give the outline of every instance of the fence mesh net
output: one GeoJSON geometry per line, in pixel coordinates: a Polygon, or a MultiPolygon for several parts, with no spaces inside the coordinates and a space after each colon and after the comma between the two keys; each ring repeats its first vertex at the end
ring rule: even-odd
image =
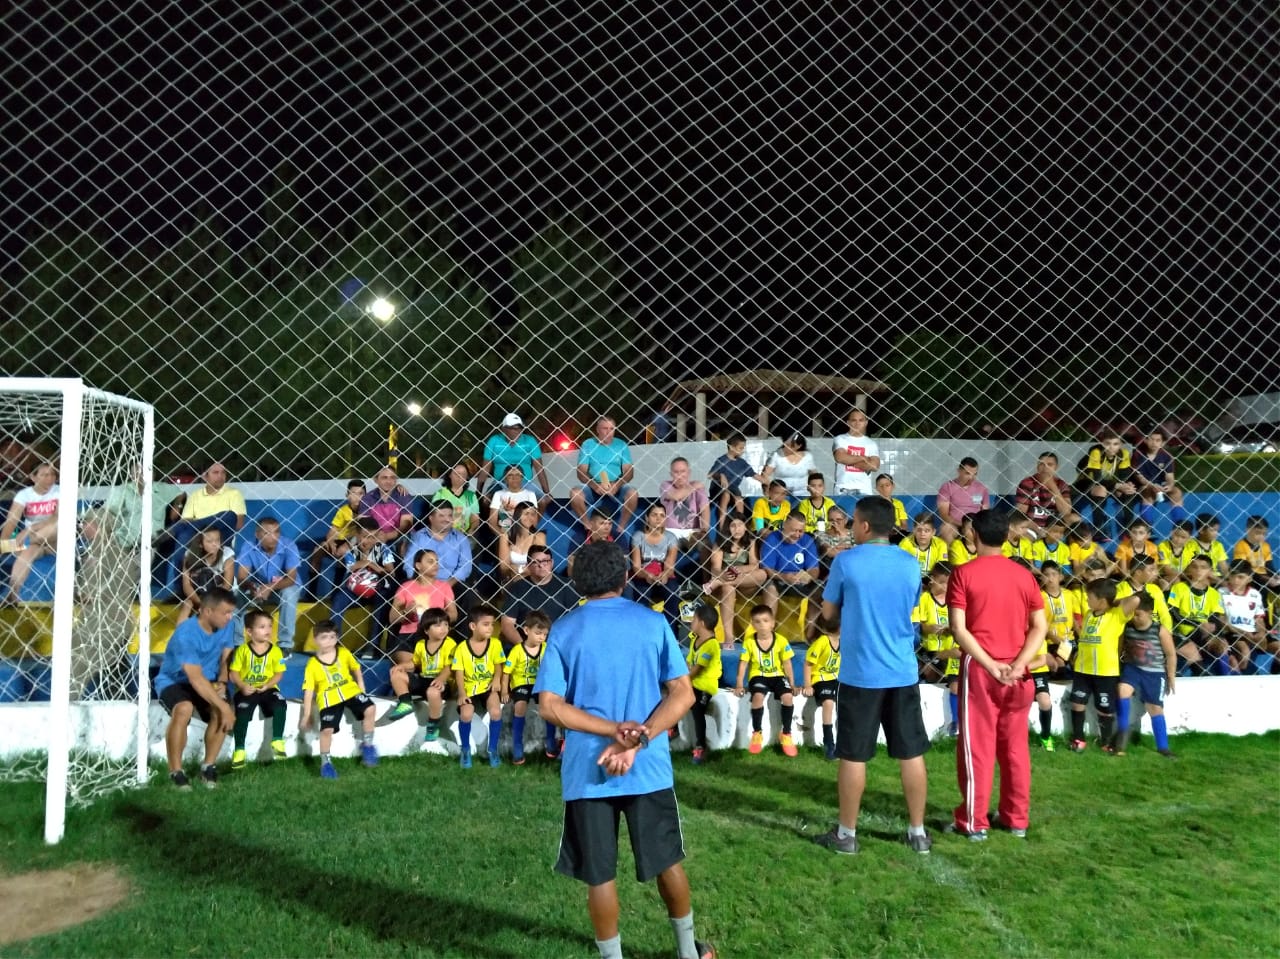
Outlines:
{"type": "MultiPolygon", "coordinates": [[[[444,2],[410,10],[387,4],[192,6],[15,5],[3,16],[5,160],[13,174],[3,236],[12,374],[72,376],[155,404],[161,472],[193,474],[220,459],[238,482],[372,476],[395,435],[400,473],[408,481],[460,460],[478,464],[503,415],[515,410],[548,454],[583,441],[599,413],[611,414],[626,440],[804,434],[831,486],[830,442],[854,407],[865,408],[900,496],[929,497],[973,454],[994,494],[1010,497],[1041,449],[1057,449],[1067,481],[1090,443],[1112,428],[1131,446],[1159,425],[1176,457],[1188,513],[1220,513],[1228,553],[1250,515],[1275,511],[1276,463],[1266,455],[1197,456],[1270,446],[1276,417],[1242,398],[1277,391],[1278,32],[1268,3],[1029,8],[885,5],[868,16],[837,3],[748,7],[698,2],[663,6],[613,1],[570,4],[444,2]]],[[[654,458],[636,479],[650,496],[667,466],[654,458]]],[[[700,478],[718,449],[686,448],[700,478]]],[[[1159,538],[1169,533],[1169,505],[1154,503],[1159,538]]],[[[572,462],[551,492],[568,497],[572,462]]]]}

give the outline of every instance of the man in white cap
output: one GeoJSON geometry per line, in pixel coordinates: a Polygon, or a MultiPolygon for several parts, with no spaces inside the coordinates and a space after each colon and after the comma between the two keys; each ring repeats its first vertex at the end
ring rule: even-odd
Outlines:
{"type": "Polygon", "coordinates": [[[499,431],[490,437],[485,444],[482,464],[477,477],[477,489],[486,495],[491,492],[490,486],[496,486],[509,466],[518,466],[524,475],[525,489],[533,491],[538,497],[540,507],[545,510],[553,501],[549,493],[549,485],[543,465],[540,445],[535,438],[525,433],[522,417],[514,413],[509,413],[502,419],[499,431]]]}

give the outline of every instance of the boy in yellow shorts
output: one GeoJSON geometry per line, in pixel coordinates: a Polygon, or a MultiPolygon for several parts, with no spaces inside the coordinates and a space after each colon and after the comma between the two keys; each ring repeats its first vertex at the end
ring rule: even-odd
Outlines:
{"type": "Polygon", "coordinates": [[[751,610],[751,623],[755,632],[744,641],[734,692],[740,697],[750,690],[752,731],[748,752],[759,755],[763,748],[762,722],[766,695],[773,695],[781,707],[779,744],[784,754],[792,758],[798,754],[791,732],[794,709],[793,701],[794,678],[792,661],[794,654],[789,642],[774,631],[775,622],[772,609],[762,603],[751,610]]]}
{"type": "Polygon", "coordinates": [[[361,761],[367,768],[378,765],[378,755],[373,743],[376,708],[372,700],[366,693],[361,669],[357,660],[347,649],[338,645],[338,629],[334,622],[326,620],[313,626],[312,637],[317,653],[307,664],[303,684],[303,704],[299,727],[301,732],[312,726],[313,706],[316,711],[320,730],[321,778],[333,780],[339,777],[331,759],[331,745],[334,732],[339,728],[343,714],[346,710],[362,722],[361,761]]]}
{"type": "MultiPolygon", "coordinates": [[[[523,623],[524,637],[521,643],[513,647],[504,661],[500,678],[500,698],[503,705],[513,700],[512,737],[512,760],[515,765],[524,765],[524,737],[526,716],[551,624],[550,617],[542,610],[530,610],[525,616],[523,623]]],[[[546,742],[553,745],[557,743],[557,729],[552,723],[546,723],[546,742]]]]}
{"type": "Polygon", "coordinates": [[[376,721],[376,726],[385,726],[413,713],[413,699],[426,700],[428,707],[428,720],[424,738],[425,742],[437,742],[447,688],[452,680],[451,665],[456,643],[449,635],[450,623],[446,609],[439,607],[429,607],[421,613],[413,640],[414,649],[411,663],[393,665],[390,675],[390,683],[399,701],[376,721]]]}
{"type": "Polygon", "coordinates": [[[271,640],[272,616],[261,609],[252,609],[245,614],[246,642],[234,651],[229,668],[229,679],[235,690],[233,701],[235,717],[232,769],[242,769],[246,764],[245,744],[249,725],[256,709],[272,721],[271,747],[273,756],[283,758],[285,754],[284,732],[286,717],[286,705],[278,687],[286,672],[281,651],[271,640]]]}
{"type": "Polygon", "coordinates": [[[805,658],[803,692],[806,697],[814,699],[821,719],[825,760],[836,760],[834,732],[834,711],[838,687],[838,679],[840,664],[840,636],[837,623],[835,627],[829,629],[811,644],[805,658]]]}
{"type": "Polygon", "coordinates": [[[706,714],[714,696],[718,690],[723,668],[720,646],[714,632],[720,616],[715,608],[700,604],[695,608],[691,631],[691,640],[687,661],[695,696],[691,711],[693,716],[695,735],[691,761],[697,766],[704,761],[707,747],[706,734],[706,714]]]}

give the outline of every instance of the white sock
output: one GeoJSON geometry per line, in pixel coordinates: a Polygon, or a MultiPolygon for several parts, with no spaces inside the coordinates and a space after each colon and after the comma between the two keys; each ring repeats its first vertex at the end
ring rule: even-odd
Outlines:
{"type": "Polygon", "coordinates": [[[913,825],[908,827],[907,834],[911,837],[922,836],[926,835],[925,829],[923,825],[919,825],[917,826],[913,825]]]}
{"type": "Polygon", "coordinates": [[[601,959],[623,959],[619,934],[607,940],[596,940],[601,959]]]}
{"type": "Polygon", "coordinates": [[[837,838],[842,839],[851,838],[856,836],[856,828],[852,829],[846,827],[842,824],[838,824],[837,838]]]}
{"type": "Polygon", "coordinates": [[[677,959],[697,959],[697,948],[695,940],[692,910],[687,916],[679,918],[670,918],[676,941],[676,947],[677,959]]]}

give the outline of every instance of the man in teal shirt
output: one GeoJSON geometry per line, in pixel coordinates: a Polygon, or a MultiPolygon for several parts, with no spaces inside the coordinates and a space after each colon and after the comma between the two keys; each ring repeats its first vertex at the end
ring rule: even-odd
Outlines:
{"type": "Polygon", "coordinates": [[[595,435],[584,442],[579,453],[576,478],[584,485],[571,491],[570,505],[589,532],[588,514],[601,499],[607,498],[621,504],[620,531],[626,532],[637,505],[637,493],[629,484],[635,476],[629,446],[615,435],[616,422],[608,416],[600,416],[595,425],[595,435]]]}
{"type": "Polygon", "coordinates": [[[501,422],[499,431],[487,440],[484,448],[482,465],[477,476],[477,489],[484,496],[492,492],[491,488],[500,486],[507,469],[512,465],[521,467],[525,482],[524,488],[533,491],[538,497],[540,508],[544,510],[552,503],[548,482],[542,460],[541,447],[537,440],[524,432],[524,423],[519,415],[510,412],[501,422]]]}

